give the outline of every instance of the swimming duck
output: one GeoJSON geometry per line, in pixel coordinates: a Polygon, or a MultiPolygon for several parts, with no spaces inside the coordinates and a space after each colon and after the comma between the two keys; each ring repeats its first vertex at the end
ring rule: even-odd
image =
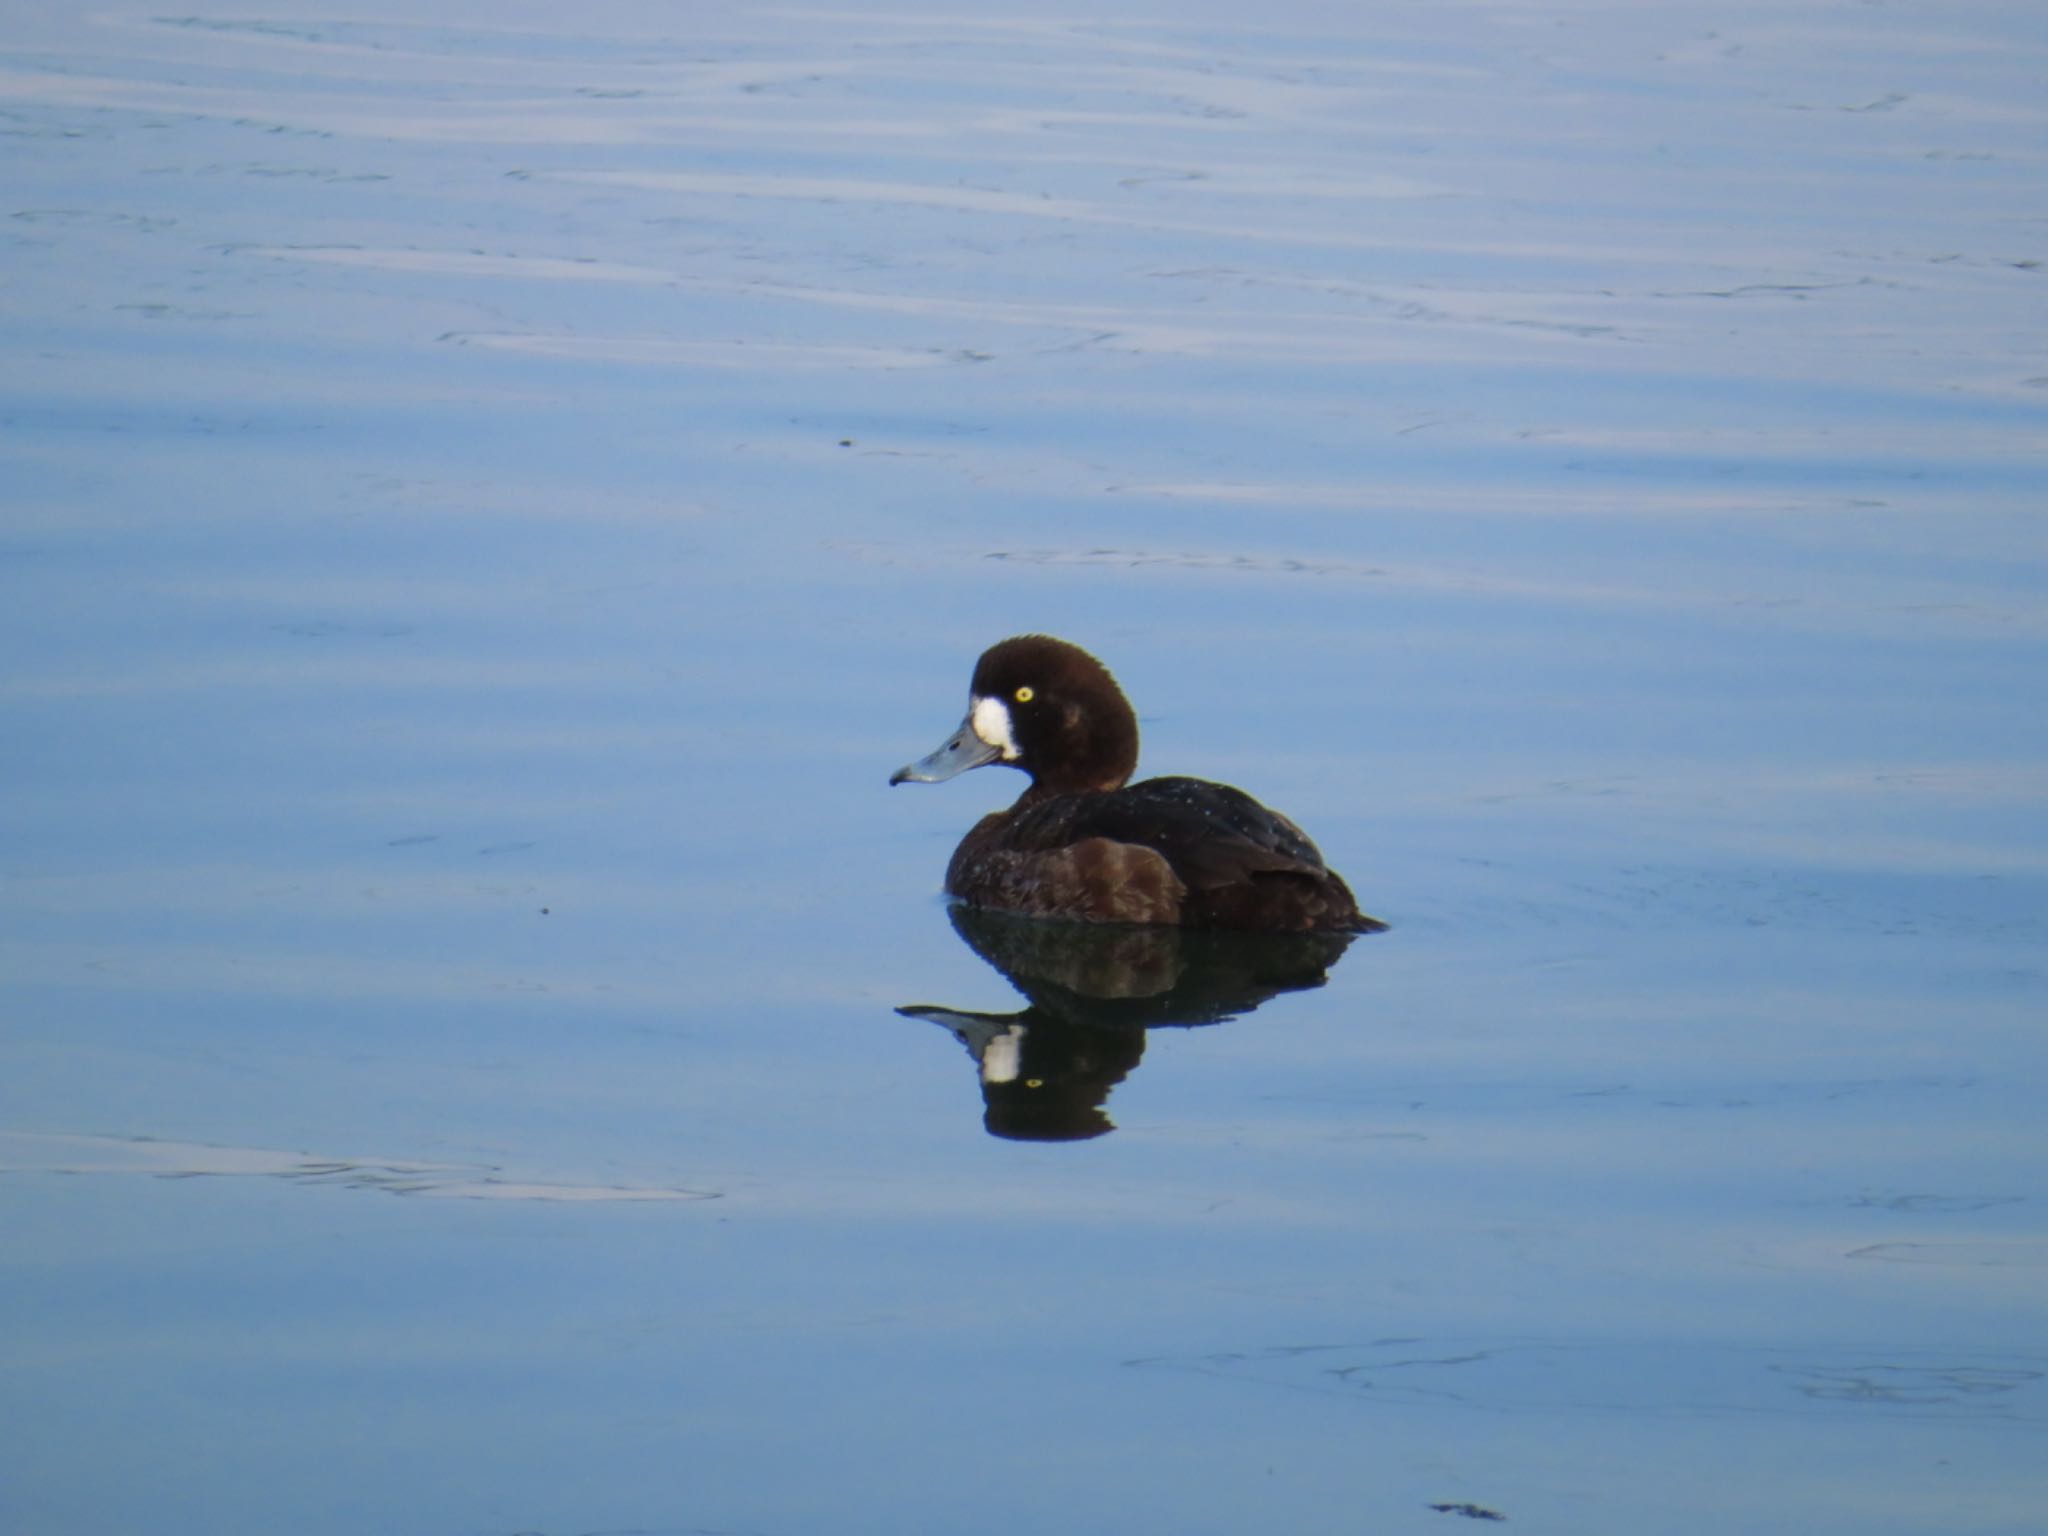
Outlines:
{"type": "Polygon", "coordinates": [[[983,653],[973,673],[968,712],[958,731],[929,756],[895,771],[889,783],[939,782],[984,765],[1005,764],[1025,771],[1032,781],[1011,809],[986,816],[967,833],[948,864],[946,891],[968,906],[1074,920],[1264,931],[1370,932],[1387,926],[1360,912],[1350,891],[1295,824],[1233,787],[1194,778],[1168,777],[1128,783],[1139,758],[1136,714],[1108,670],[1086,650],[1050,636],[1029,635],[1004,640],[983,653]]]}

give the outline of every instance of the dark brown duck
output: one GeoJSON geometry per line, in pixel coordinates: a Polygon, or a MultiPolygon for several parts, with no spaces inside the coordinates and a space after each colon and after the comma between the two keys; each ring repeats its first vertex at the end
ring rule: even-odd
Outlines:
{"type": "Polygon", "coordinates": [[[1024,770],[1032,781],[1011,809],[986,816],[964,837],[947,868],[946,890],[969,906],[1054,918],[1263,931],[1377,931],[1386,925],[1360,912],[1350,891],[1295,824],[1232,786],[1173,776],[1129,784],[1138,756],[1137,718],[1113,677],[1093,656],[1066,642],[1043,635],[1003,640],[982,655],[973,674],[968,714],[956,734],[926,758],[897,770],[889,782],[938,782],[979,766],[1001,763],[1024,770]]]}

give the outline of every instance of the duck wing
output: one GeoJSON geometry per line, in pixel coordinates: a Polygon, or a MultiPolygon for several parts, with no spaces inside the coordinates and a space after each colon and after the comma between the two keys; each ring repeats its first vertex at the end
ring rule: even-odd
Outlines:
{"type": "Polygon", "coordinates": [[[1150,779],[1112,791],[1057,797],[1018,813],[1002,840],[1013,851],[1048,851],[1095,837],[1156,850],[1190,890],[1212,890],[1244,882],[1259,874],[1298,874],[1321,880],[1329,876],[1319,851],[1291,821],[1232,786],[1186,777],[1150,779]]]}

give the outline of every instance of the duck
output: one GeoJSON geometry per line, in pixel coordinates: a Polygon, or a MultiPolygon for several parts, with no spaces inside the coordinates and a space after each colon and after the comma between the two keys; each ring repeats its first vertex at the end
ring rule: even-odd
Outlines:
{"type": "Polygon", "coordinates": [[[1191,777],[1159,777],[1131,783],[1139,757],[1138,718],[1105,664],[1077,645],[1044,634],[1005,638],[982,653],[972,675],[968,711],[957,730],[932,753],[893,772],[889,783],[938,783],[983,766],[1006,766],[1023,771],[1031,781],[1012,806],[984,817],[963,837],[946,870],[945,893],[967,907],[1073,921],[1271,932],[1377,932],[1388,925],[1361,912],[1349,888],[1295,823],[1233,786],[1191,777]]]}

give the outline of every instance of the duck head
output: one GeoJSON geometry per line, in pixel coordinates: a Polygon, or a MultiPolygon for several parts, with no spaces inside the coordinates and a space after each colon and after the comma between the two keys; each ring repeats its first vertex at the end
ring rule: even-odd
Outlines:
{"type": "Polygon", "coordinates": [[[894,772],[889,783],[943,781],[975,767],[1001,763],[1027,772],[1038,792],[1056,794],[1114,790],[1130,780],[1138,759],[1137,717],[1110,672],[1093,656],[1069,643],[1045,635],[1012,637],[989,648],[978,661],[971,681],[969,709],[958,730],[933,753],[894,772]]]}

